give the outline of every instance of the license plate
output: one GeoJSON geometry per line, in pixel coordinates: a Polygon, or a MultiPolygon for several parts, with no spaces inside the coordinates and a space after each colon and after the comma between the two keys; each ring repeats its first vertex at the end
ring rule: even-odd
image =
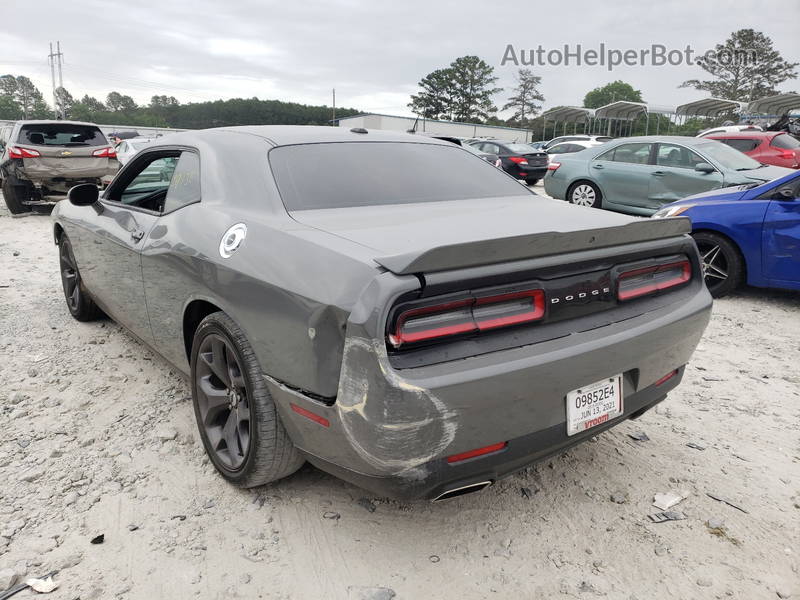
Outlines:
{"type": "Polygon", "coordinates": [[[622,414],[623,410],[622,385],[622,375],[616,375],[579,388],[568,393],[566,397],[567,429],[567,434],[571,436],[606,422],[622,414]]]}

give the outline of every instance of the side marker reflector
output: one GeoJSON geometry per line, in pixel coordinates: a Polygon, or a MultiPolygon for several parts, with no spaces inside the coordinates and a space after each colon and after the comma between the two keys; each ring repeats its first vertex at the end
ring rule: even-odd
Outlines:
{"type": "Polygon", "coordinates": [[[452,455],[446,458],[448,463],[454,463],[499,451],[507,447],[508,442],[501,442],[488,446],[468,451],[463,453],[452,455]]]}
{"type": "Polygon", "coordinates": [[[330,423],[327,419],[310,411],[295,404],[291,403],[290,406],[292,410],[296,413],[309,419],[325,427],[329,427],[330,423]]]}
{"type": "Polygon", "coordinates": [[[659,386],[666,382],[678,374],[678,370],[676,369],[667,374],[661,378],[653,385],[658,386],[659,386]]]}

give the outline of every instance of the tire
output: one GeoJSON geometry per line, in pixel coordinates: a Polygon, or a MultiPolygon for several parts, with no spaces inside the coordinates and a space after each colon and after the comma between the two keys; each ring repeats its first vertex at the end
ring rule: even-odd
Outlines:
{"type": "Polygon", "coordinates": [[[540,180],[541,179],[535,178],[531,179],[527,179],[525,183],[529,186],[533,186],[537,184],[540,180]]]}
{"type": "Polygon", "coordinates": [[[82,322],[95,320],[103,316],[103,312],[97,306],[83,284],[73,253],[71,243],[66,234],[62,234],[59,240],[59,262],[62,285],[68,310],[75,319],[82,322]]]}
{"type": "Polygon", "coordinates": [[[2,186],[2,192],[5,203],[8,209],[11,214],[23,214],[31,211],[31,207],[22,203],[26,200],[25,194],[20,191],[22,187],[13,185],[9,179],[4,179],[2,186]]]}
{"type": "Polygon", "coordinates": [[[216,312],[205,317],[198,326],[194,336],[191,353],[191,372],[192,396],[198,428],[205,450],[218,472],[233,485],[244,488],[259,486],[288,476],[301,467],[305,460],[296,449],[283,426],[254,352],[244,333],[234,321],[223,312],[216,312]]]}
{"type": "Polygon", "coordinates": [[[582,206],[594,208],[601,208],[602,204],[602,194],[596,185],[587,181],[581,181],[572,185],[569,189],[567,195],[567,199],[570,203],[582,206]]]}
{"type": "Polygon", "coordinates": [[[735,244],[725,237],[711,232],[701,231],[692,234],[700,252],[706,285],[713,297],[717,298],[727,295],[742,284],[745,272],[743,258],[735,244]]]}

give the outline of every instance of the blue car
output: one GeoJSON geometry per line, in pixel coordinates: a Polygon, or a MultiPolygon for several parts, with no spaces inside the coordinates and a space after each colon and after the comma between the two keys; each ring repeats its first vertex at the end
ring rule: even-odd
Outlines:
{"type": "Polygon", "coordinates": [[[713,296],[720,297],[734,290],[743,282],[758,287],[800,290],[800,171],[760,185],[748,184],[696,194],[666,206],[654,214],[654,218],[681,216],[689,217],[692,221],[693,235],[702,256],[706,283],[713,296]]]}

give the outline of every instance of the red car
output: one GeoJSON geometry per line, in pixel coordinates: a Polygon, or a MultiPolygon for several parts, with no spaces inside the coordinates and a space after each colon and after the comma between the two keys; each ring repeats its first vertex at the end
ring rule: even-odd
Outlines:
{"type": "Polygon", "coordinates": [[[704,137],[720,141],[746,154],[755,160],[765,164],[791,168],[800,168],[800,142],[791,135],[784,132],[773,132],[751,131],[750,132],[720,133],[704,137]]]}

